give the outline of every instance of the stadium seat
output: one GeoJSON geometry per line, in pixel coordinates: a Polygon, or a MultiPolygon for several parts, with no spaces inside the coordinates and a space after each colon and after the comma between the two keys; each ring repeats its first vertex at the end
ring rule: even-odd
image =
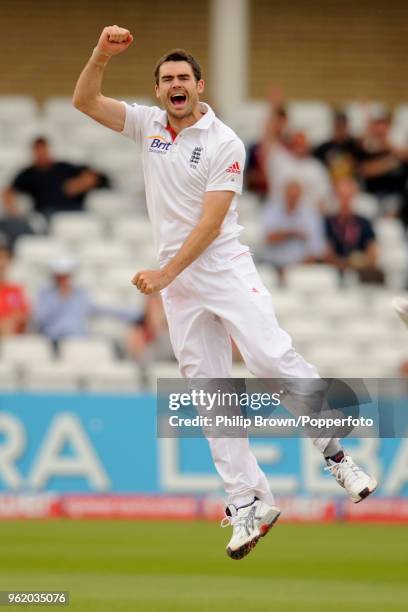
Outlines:
{"type": "Polygon", "coordinates": [[[47,339],[41,336],[32,334],[34,335],[22,335],[4,338],[2,342],[0,351],[1,361],[23,367],[35,363],[50,363],[54,358],[52,349],[47,339]]]}
{"type": "Polygon", "coordinates": [[[85,386],[88,391],[104,393],[134,393],[140,391],[140,377],[139,372],[134,363],[123,363],[118,363],[98,366],[92,369],[88,369],[85,378],[85,386]]]}
{"type": "MultiPolygon", "coordinates": [[[[113,130],[109,130],[94,121],[89,121],[86,116],[85,121],[80,120],[70,124],[70,130],[68,136],[68,142],[78,144],[84,152],[91,153],[91,161],[93,165],[101,166],[104,156],[106,151],[121,151],[124,139],[121,135],[113,130]]],[[[107,172],[110,170],[109,166],[102,166],[107,172]]],[[[138,150],[134,147],[134,153],[138,150]]],[[[113,170],[116,166],[112,165],[113,170]]]]}
{"type": "Polygon", "coordinates": [[[19,387],[18,380],[18,371],[13,363],[6,363],[0,360],[0,392],[12,392],[17,391],[19,387]]]}
{"type": "Polygon", "coordinates": [[[85,202],[86,209],[90,212],[95,214],[107,221],[115,220],[122,215],[127,215],[137,213],[137,206],[132,198],[127,194],[116,192],[106,189],[103,189],[94,191],[87,195],[85,202]]]}
{"type": "Polygon", "coordinates": [[[49,278],[48,273],[43,272],[35,267],[30,266],[27,262],[13,260],[9,270],[8,277],[11,282],[21,285],[30,303],[34,302],[40,289],[47,283],[49,278]]]}
{"type": "MultiPolygon", "coordinates": [[[[376,316],[384,318],[392,324],[394,328],[399,330],[400,334],[404,328],[404,324],[397,315],[392,305],[392,301],[395,296],[395,292],[381,289],[376,289],[378,290],[371,291],[369,295],[369,304],[372,311],[376,316]]],[[[408,299],[408,293],[403,291],[398,294],[401,297],[408,299]]]]}
{"type": "Polygon", "coordinates": [[[289,319],[285,318],[285,329],[291,336],[295,345],[295,346],[300,345],[314,345],[320,342],[324,342],[328,335],[329,331],[326,320],[320,317],[299,316],[289,319]]]}
{"type": "Polygon", "coordinates": [[[362,317],[366,314],[367,307],[362,290],[358,289],[345,289],[341,290],[337,289],[331,291],[317,292],[313,295],[309,295],[305,308],[308,316],[322,317],[328,320],[341,322],[358,317],[362,317]]]}
{"type": "Polygon", "coordinates": [[[408,269],[408,250],[403,227],[399,220],[391,218],[382,218],[376,220],[375,229],[379,246],[379,264],[385,272],[387,285],[388,287],[400,290],[405,288],[406,284],[406,277],[408,269]]]}
{"type": "Polygon", "coordinates": [[[82,212],[61,212],[53,216],[51,222],[50,230],[53,237],[59,240],[67,243],[70,247],[74,247],[90,240],[101,240],[103,236],[103,222],[97,216],[82,212]]]}
{"type": "Polygon", "coordinates": [[[147,216],[140,216],[133,215],[128,217],[120,217],[112,226],[112,233],[114,238],[121,243],[125,243],[134,248],[141,248],[152,247],[153,241],[153,234],[151,224],[147,216]]]}
{"type": "Polygon", "coordinates": [[[276,314],[279,322],[281,319],[285,321],[289,318],[302,317],[304,316],[303,305],[300,300],[301,296],[297,292],[279,288],[279,290],[275,291],[272,296],[276,314]]]}
{"type": "Polygon", "coordinates": [[[131,283],[132,279],[138,270],[139,269],[137,256],[132,254],[132,260],[136,263],[132,264],[129,263],[130,259],[126,264],[114,266],[109,266],[105,273],[104,280],[105,287],[112,291],[113,291],[122,296],[122,302],[129,303],[133,303],[140,306],[140,308],[144,308],[146,297],[138,291],[136,287],[131,283]]]}
{"type": "Polygon", "coordinates": [[[89,268],[93,268],[102,272],[105,274],[107,268],[112,266],[125,265],[131,260],[131,254],[129,249],[124,245],[116,242],[99,240],[90,241],[82,245],[79,251],[79,255],[81,262],[89,268]]]}
{"type": "Polygon", "coordinates": [[[81,147],[76,144],[68,144],[65,139],[57,139],[53,138],[51,142],[51,146],[53,155],[55,160],[61,160],[69,162],[73,164],[82,166],[84,164],[84,160],[87,159],[86,151],[81,147]]]}
{"type": "Polygon", "coordinates": [[[61,133],[61,129],[57,125],[41,116],[32,119],[15,122],[13,125],[13,132],[8,141],[10,144],[17,145],[28,154],[30,150],[31,145],[35,138],[40,137],[45,137],[50,142],[52,149],[54,155],[55,153],[55,148],[57,144],[66,142],[61,133]]]}
{"type": "Polygon", "coordinates": [[[378,199],[374,196],[368,193],[360,192],[356,197],[354,201],[354,212],[371,220],[373,220],[378,216],[379,212],[379,204],[378,199]]]}
{"type": "Polygon", "coordinates": [[[353,344],[363,347],[376,346],[378,350],[389,341],[390,333],[388,326],[381,317],[377,317],[373,316],[362,318],[356,318],[348,320],[342,322],[339,332],[341,334],[346,338],[350,338],[353,344]]]}
{"type": "Polygon", "coordinates": [[[145,269],[158,268],[158,260],[152,242],[144,248],[136,248],[131,251],[132,255],[132,259],[131,259],[134,263],[135,272],[145,269]]]}
{"type": "Polygon", "coordinates": [[[67,134],[76,126],[80,125],[85,126],[92,125],[92,120],[76,109],[72,103],[72,98],[68,97],[51,97],[46,99],[43,106],[43,115],[45,120],[61,126],[65,129],[67,134]]]}
{"type": "Polygon", "coordinates": [[[25,390],[36,391],[57,391],[61,392],[70,391],[77,391],[80,387],[80,376],[76,368],[66,363],[55,362],[46,364],[40,363],[32,363],[26,370],[24,378],[23,386],[25,390]]]}
{"type": "Polygon", "coordinates": [[[16,255],[17,261],[24,263],[33,267],[47,267],[52,261],[66,252],[67,248],[64,242],[52,237],[36,236],[31,236],[21,236],[18,241],[16,247],[16,255]]]}
{"type": "MultiPolygon", "coordinates": [[[[94,338],[98,338],[107,339],[120,345],[123,345],[129,330],[129,324],[112,318],[112,317],[99,316],[92,319],[89,328],[91,333],[94,338]]],[[[112,305],[115,302],[111,302],[112,305]]]]}
{"type": "Polygon", "coordinates": [[[122,146],[124,138],[114,132],[114,136],[118,139],[116,146],[109,149],[99,151],[97,163],[100,168],[108,173],[114,173],[123,169],[133,173],[138,169],[142,170],[142,162],[141,157],[136,146],[131,149],[123,148],[122,146]]]}
{"type": "Polygon", "coordinates": [[[9,144],[9,145],[2,143],[0,146],[0,166],[3,170],[7,170],[15,172],[19,170],[23,167],[30,162],[30,153],[27,148],[16,145],[9,144]]]}
{"type": "Polygon", "coordinates": [[[28,121],[35,118],[38,114],[38,107],[34,97],[28,96],[23,96],[1,95],[0,98],[0,123],[4,123],[13,126],[13,124],[28,121]]]}
{"type": "Polygon", "coordinates": [[[238,107],[231,109],[223,119],[238,135],[246,144],[258,142],[263,133],[269,107],[268,103],[264,101],[258,101],[250,100],[238,107]]]}
{"type": "Polygon", "coordinates": [[[88,367],[95,367],[95,364],[103,364],[108,365],[114,363],[116,359],[112,344],[109,340],[98,338],[70,338],[62,341],[60,345],[59,352],[61,362],[77,367],[79,371],[85,372],[88,367]]]}
{"type": "MultiPolygon", "coordinates": [[[[102,287],[101,289],[101,280],[100,273],[92,267],[87,267],[85,261],[77,270],[75,274],[75,278],[76,284],[84,288],[93,294],[95,290],[98,291],[106,288],[102,287]]],[[[106,290],[109,291],[109,289],[106,290]]]]}
{"type": "Polygon", "coordinates": [[[31,158],[28,148],[10,144],[6,146],[3,142],[0,146],[0,188],[3,189],[9,186],[18,172],[25,166],[29,165],[31,158]]]}
{"type": "MultiPolygon", "coordinates": [[[[321,376],[332,377],[343,377],[348,363],[361,363],[359,357],[356,353],[355,347],[351,344],[337,345],[333,343],[329,343],[319,342],[314,346],[305,351],[304,357],[311,363],[316,366],[321,376]]],[[[353,376],[358,377],[361,375],[357,369],[353,376]]],[[[347,373],[346,376],[352,376],[352,374],[347,373]]]]}
{"type": "Polygon", "coordinates": [[[285,282],[288,289],[292,289],[297,291],[308,292],[312,293],[317,291],[334,290],[339,286],[339,278],[336,269],[330,266],[322,265],[299,265],[288,270],[286,275],[285,282]]]}
{"type": "Polygon", "coordinates": [[[332,112],[330,108],[326,103],[319,101],[311,101],[295,100],[288,103],[288,113],[289,123],[292,129],[298,131],[304,131],[307,135],[312,145],[318,144],[326,140],[330,137],[332,129],[332,112]]]}
{"type": "Polygon", "coordinates": [[[391,130],[390,139],[393,144],[397,146],[405,147],[406,145],[408,133],[408,104],[401,104],[394,110],[393,117],[393,122],[391,130]]]}
{"type": "Polygon", "coordinates": [[[386,246],[393,246],[396,242],[400,242],[404,243],[404,229],[401,222],[398,219],[392,218],[383,217],[376,220],[374,226],[377,238],[380,244],[386,246]]]}
{"type": "Polygon", "coordinates": [[[347,361],[338,363],[332,371],[331,376],[337,378],[362,378],[375,379],[383,377],[387,375],[393,376],[396,373],[391,369],[385,370],[381,363],[371,360],[369,355],[357,357],[353,359],[351,358],[347,361]]]}
{"type": "Polygon", "coordinates": [[[275,292],[275,291],[279,285],[279,278],[277,273],[275,269],[271,265],[267,264],[257,264],[257,270],[264,284],[269,291],[275,292]]]}

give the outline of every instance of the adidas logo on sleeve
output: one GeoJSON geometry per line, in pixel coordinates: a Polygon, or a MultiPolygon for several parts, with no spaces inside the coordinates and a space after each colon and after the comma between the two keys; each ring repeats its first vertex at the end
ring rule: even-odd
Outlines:
{"type": "Polygon", "coordinates": [[[236,174],[240,174],[241,172],[240,166],[238,162],[236,161],[232,163],[226,170],[227,173],[236,174]]]}

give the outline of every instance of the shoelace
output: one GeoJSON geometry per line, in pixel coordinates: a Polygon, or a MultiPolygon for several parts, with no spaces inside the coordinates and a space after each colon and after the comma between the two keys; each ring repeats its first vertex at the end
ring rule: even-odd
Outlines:
{"type": "Polygon", "coordinates": [[[349,456],[345,456],[340,462],[325,466],[324,470],[329,472],[335,475],[336,479],[340,481],[345,479],[348,476],[352,475],[355,479],[359,478],[362,472],[361,468],[356,465],[349,456]],[[344,474],[345,470],[347,472],[344,474]]]}
{"type": "Polygon", "coordinates": [[[226,515],[222,520],[220,524],[222,528],[226,527],[231,526],[235,529],[241,530],[247,532],[248,532],[247,526],[248,518],[246,515],[241,517],[237,516],[230,517],[226,515]]]}
{"type": "Polygon", "coordinates": [[[245,515],[241,516],[236,515],[231,517],[227,515],[223,518],[220,524],[222,528],[233,526],[234,530],[236,529],[244,531],[249,535],[251,531],[255,529],[255,520],[259,518],[255,516],[255,507],[253,511],[245,515]]]}
{"type": "Polygon", "coordinates": [[[222,520],[220,524],[221,528],[225,528],[229,526],[233,526],[237,524],[244,519],[242,518],[244,517],[239,518],[238,516],[230,517],[232,516],[225,516],[222,520]]]}

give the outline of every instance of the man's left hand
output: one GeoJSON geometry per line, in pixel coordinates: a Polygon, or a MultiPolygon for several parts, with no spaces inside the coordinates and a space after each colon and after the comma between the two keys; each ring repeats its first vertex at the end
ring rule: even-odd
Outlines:
{"type": "Polygon", "coordinates": [[[169,285],[173,279],[168,272],[161,270],[145,270],[140,272],[139,272],[133,277],[132,282],[139,290],[142,293],[148,295],[154,293],[163,289],[169,285]]]}

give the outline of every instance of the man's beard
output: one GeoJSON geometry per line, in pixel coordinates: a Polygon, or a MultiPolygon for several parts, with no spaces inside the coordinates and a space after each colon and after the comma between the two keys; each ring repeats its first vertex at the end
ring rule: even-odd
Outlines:
{"type": "Polygon", "coordinates": [[[172,108],[167,108],[166,111],[168,115],[170,117],[178,120],[190,117],[193,113],[193,109],[191,108],[187,109],[182,113],[184,114],[179,114],[175,112],[174,113],[172,108]]]}

